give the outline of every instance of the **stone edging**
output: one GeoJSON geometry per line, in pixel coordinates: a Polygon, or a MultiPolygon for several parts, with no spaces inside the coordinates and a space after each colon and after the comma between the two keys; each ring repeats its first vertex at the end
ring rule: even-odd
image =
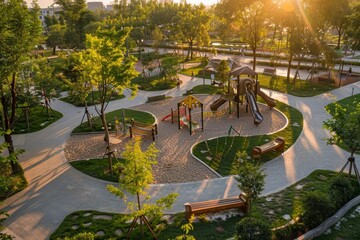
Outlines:
{"type": "Polygon", "coordinates": [[[319,236],[336,223],[352,208],[357,205],[360,204],[360,195],[359,195],[347,203],[339,210],[332,216],[322,223],[317,227],[313,229],[312,229],[301,236],[297,238],[297,240],[301,240],[312,239],[315,237],[319,236]]]}

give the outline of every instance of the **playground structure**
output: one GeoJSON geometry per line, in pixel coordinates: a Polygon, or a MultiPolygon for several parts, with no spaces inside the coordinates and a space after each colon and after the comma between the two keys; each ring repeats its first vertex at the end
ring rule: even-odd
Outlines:
{"type": "Polygon", "coordinates": [[[276,104],[275,100],[270,97],[260,90],[260,86],[257,80],[257,73],[245,65],[244,67],[238,67],[234,69],[230,72],[230,76],[237,76],[237,78],[229,80],[227,86],[227,93],[222,94],[220,98],[210,105],[210,109],[213,111],[217,111],[220,106],[229,101],[229,109],[231,109],[231,104],[233,101],[236,105],[237,113],[237,117],[240,117],[239,105],[244,103],[243,96],[246,96],[246,100],[254,119],[254,124],[258,125],[263,122],[263,117],[260,111],[256,101],[257,95],[263,98],[270,108],[271,110],[276,104]],[[248,75],[247,78],[240,78],[240,75],[248,75]],[[249,77],[250,76],[255,76],[255,79],[249,77]]]}
{"type": "Polygon", "coordinates": [[[193,131],[200,129],[200,124],[192,119],[192,109],[199,107],[201,108],[201,129],[203,132],[204,126],[204,118],[203,103],[193,96],[189,95],[180,102],[177,105],[177,110],[175,110],[171,109],[171,113],[162,118],[162,122],[171,117],[171,123],[173,123],[176,118],[178,123],[178,128],[180,129],[184,126],[188,127],[190,131],[190,135],[192,135],[193,131]]]}

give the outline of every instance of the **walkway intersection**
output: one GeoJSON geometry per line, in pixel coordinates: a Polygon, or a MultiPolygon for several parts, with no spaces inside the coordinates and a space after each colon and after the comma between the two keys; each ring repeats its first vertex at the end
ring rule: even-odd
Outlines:
{"type": "MultiPolygon", "coordinates": [[[[72,168],[65,159],[63,149],[72,129],[78,125],[83,115],[84,110],[55,99],[52,106],[56,110],[62,112],[65,116],[55,123],[40,131],[35,133],[14,136],[14,142],[17,148],[22,148],[26,150],[20,160],[25,172],[29,185],[26,189],[6,200],[2,206],[10,215],[6,223],[6,232],[11,234],[18,239],[47,239],[63,220],[65,216],[74,211],[83,210],[95,210],[107,212],[125,212],[126,208],[122,202],[106,190],[107,182],[90,177],[72,168]]],[[[266,183],[263,195],[281,190],[306,176],[316,169],[339,170],[344,164],[349,154],[335,146],[328,146],[323,139],[330,134],[322,128],[323,121],[331,117],[323,108],[327,104],[341,99],[360,92],[360,83],[355,83],[311,98],[300,98],[272,91],[263,90],[277,100],[288,104],[302,112],[304,119],[304,128],[296,143],[281,156],[263,165],[266,176],[266,183]]],[[[176,192],[180,194],[170,213],[180,212],[184,211],[183,203],[190,201],[198,201],[237,195],[239,190],[236,185],[236,181],[231,177],[225,177],[194,182],[170,184],[155,184],[150,187],[149,192],[153,201],[172,192],[176,192]]],[[[203,79],[190,80],[190,77],[181,75],[180,79],[184,82],[180,87],[165,91],[151,92],[140,91],[133,100],[123,99],[111,102],[108,108],[109,112],[120,108],[137,106],[146,102],[148,96],[163,94],[174,97],[178,96],[194,86],[202,84],[203,79]]]]}

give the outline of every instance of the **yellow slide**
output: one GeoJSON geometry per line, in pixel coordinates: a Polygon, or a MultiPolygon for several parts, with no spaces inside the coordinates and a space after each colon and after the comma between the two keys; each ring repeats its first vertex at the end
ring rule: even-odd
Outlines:
{"type": "Polygon", "coordinates": [[[260,97],[264,99],[264,100],[270,108],[271,109],[276,106],[276,100],[270,97],[262,91],[261,91],[259,87],[258,86],[258,90],[257,93],[260,97]]]}

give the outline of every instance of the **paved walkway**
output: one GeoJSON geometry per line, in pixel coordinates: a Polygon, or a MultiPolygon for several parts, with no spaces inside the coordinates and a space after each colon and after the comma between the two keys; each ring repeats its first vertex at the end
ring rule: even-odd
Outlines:
{"type": "MultiPolygon", "coordinates": [[[[74,211],[91,209],[108,212],[125,212],[125,207],[122,202],[106,190],[107,182],[92,178],[76,170],[70,166],[64,156],[63,147],[73,128],[79,124],[84,110],[56,100],[51,107],[63,113],[64,117],[55,123],[40,131],[35,133],[14,136],[15,146],[26,150],[20,160],[30,185],[26,189],[6,200],[2,206],[10,215],[6,224],[7,229],[5,231],[17,237],[16,239],[47,239],[63,220],[65,216],[74,211]]],[[[353,90],[355,95],[360,92],[360,83],[355,83],[315,97],[307,98],[299,98],[272,91],[266,91],[269,95],[300,110],[304,116],[304,129],[296,143],[281,156],[265,164],[263,168],[267,176],[264,195],[283,189],[288,186],[303,178],[316,169],[326,169],[337,170],[342,167],[349,154],[334,146],[328,146],[322,139],[330,135],[322,127],[323,121],[331,116],[323,108],[327,104],[351,95],[353,90]]],[[[236,186],[236,181],[231,177],[225,177],[216,179],[185,183],[152,185],[148,191],[154,200],[171,192],[178,192],[180,195],[170,212],[179,212],[184,210],[183,203],[189,201],[197,201],[237,195],[239,191],[236,186]]],[[[150,95],[166,94],[172,96],[179,96],[188,89],[203,83],[201,78],[190,82],[190,77],[180,76],[184,83],[181,87],[167,91],[153,92],[139,92],[134,100],[123,99],[112,102],[108,108],[108,112],[123,107],[133,107],[144,103],[150,95]]]]}

